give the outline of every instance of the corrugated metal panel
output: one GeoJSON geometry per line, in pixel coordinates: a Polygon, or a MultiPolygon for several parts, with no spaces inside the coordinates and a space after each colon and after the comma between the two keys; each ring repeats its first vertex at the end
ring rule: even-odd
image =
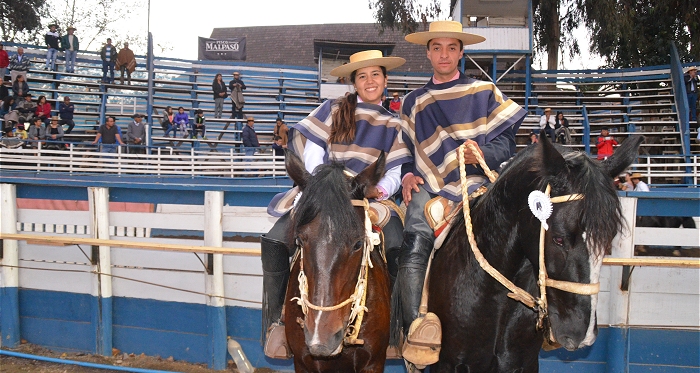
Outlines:
{"type": "Polygon", "coordinates": [[[475,27],[463,28],[467,32],[483,36],[486,38],[486,41],[473,45],[465,46],[465,51],[492,50],[506,50],[510,51],[517,50],[529,50],[529,32],[527,28],[509,27],[491,27],[485,28],[475,27]]]}

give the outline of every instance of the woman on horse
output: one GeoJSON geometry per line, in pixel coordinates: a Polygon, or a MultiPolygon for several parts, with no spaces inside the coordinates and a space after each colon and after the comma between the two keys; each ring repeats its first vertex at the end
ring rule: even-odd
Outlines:
{"type": "MultiPolygon", "coordinates": [[[[378,49],[354,53],[348,63],[332,70],[329,74],[339,77],[348,77],[357,91],[336,100],[327,100],[306,118],[290,127],[288,148],[301,157],[308,172],[313,173],[317,166],[334,161],[344,163],[346,171],[354,177],[377,160],[382,152],[386,154],[386,174],[368,195],[376,200],[385,200],[392,197],[400,187],[401,164],[410,161],[410,154],[404,143],[399,141],[400,121],[381,106],[381,97],[387,86],[387,71],[405,64],[405,59],[398,57],[384,57],[378,49]]],[[[283,325],[279,324],[289,275],[289,258],[293,253],[292,237],[286,237],[289,214],[299,190],[294,188],[276,196],[267,209],[269,214],[280,217],[268,234],[261,236],[261,257],[263,269],[263,330],[267,331],[265,350],[267,356],[280,358],[288,355],[283,325]]],[[[383,228],[388,266],[393,280],[398,269],[397,264],[398,249],[402,241],[403,226],[400,219],[394,215],[383,228]]]]}

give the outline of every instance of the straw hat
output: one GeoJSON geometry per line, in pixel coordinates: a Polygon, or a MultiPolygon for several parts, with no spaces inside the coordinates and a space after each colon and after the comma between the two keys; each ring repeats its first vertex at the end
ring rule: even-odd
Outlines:
{"type": "Polygon", "coordinates": [[[377,50],[366,50],[368,51],[357,52],[350,56],[350,62],[341,66],[337,67],[330,71],[330,75],[341,77],[350,76],[353,71],[370,66],[381,66],[385,67],[387,71],[398,67],[404,64],[406,60],[400,57],[384,57],[381,51],[377,50]]]}
{"type": "Polygon", "coordinates": [[[429,31],[419,32],[410,34],[405,37],[405,40],[410,43],[422,45],[426,46],[431,39],[440,38],[454,38],[462,41],[463,45],[469,45],[479,43],[485,41],[485,37],[479,35],[463,32],[463,28],[461,22],[451,21],[435,21],[431,23],[430,22],[429,31]]]}
{"type": "Polygon", "coordinates": [[[687,67],[684,72],[687,73],[691,71],[696,71],[699,69],[695,66],[689,66],[691,67],[687,67]]]}
{"type": "Polygon", "coordinates": [[[68,31],[73,30],[78,30],[73,26],[68,26],[66,30],[68,31]]]}
{"type": "Polygon", "coordinates": [[[632,179],[642,179],[643,177],[640,173],[636,172],[634,174],[633,172],[629,178],[632,179]]]}
{"type": "Polygon", "coordinates": [[[552,109],[548,107],[549,108],[545,108],[544,111],[545,113],[553,111],[552,110],[552,109]]]}

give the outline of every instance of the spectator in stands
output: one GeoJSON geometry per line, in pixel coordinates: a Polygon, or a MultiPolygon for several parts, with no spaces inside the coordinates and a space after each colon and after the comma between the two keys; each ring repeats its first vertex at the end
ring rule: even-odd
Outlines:
{"type": "Polygon", "coordinates": [[[395,114],[396,114],[400,111],[401,101],[399,97],[399,93],[398,92],[394,92],[392,96],[393,97],[390,103],[389,107],[389,111],[395,114]]]}
{"type": "Polygon", "coordinates": [[[119,128],[116,124],[116,119],[112,116],[106,118],[105,124],[100,126],[97,134],[92,144],[96,144],[101,141],[101,151],[108,153],[113,153],[117,152],[117,144],[124,145],[121,137],[119,128]]]}
{"type": "Polygon", "coordinates": [[[77,52],[79,49],[79,41],[78,37],[74,35],[75,27],[69,26],[67,29],[67,34],[61,38],[61,48],[65,54],[65,72],[70,73],[74,73],[75,66],[77,54],[77,52]]]}
{"type": "Polygon", "coordinates": [[[171,106],[167,106],[164,115],[161,125],[164,131],[164,136],[167,137],[170,131],[174,131],[174,137],[176,137],[177,131],[177,126],[174,120],[175,115],[171,106]]]}
{"type": "MultiPolygon", "coordinates": [[[[256,150],[260,145],[258,139],[257,134],[254,128],[254,117],[250,115],[247,119],[247,125],[243,128],[242,133],[242,141],[245,151],[246,156],[253,156],[256,150]]],[[[249,158],[245,161],[251,162],[253,158],[249,158]]]]}
{"type": "Polygon", "coordinates": [[[24,50],[21,46],[17,48],[17,53],[10,58],[9,65],[11,77],[13,83],[18,75],[23,75],[26,81],[26,75],[30,68],[30,58],[24,54],[24,50]]]}
{"type": "Polygon", "coordinates": [[[273,148],[273,155],[276,156],[283,156],[285,155],[284,150],[285,146],[283,146],[281,137],[276,135],[273,139],[272,150],[273,148]]]}
{"type": "Polygon", "coordinates": [[[539,136],[535,131],[531,131],[529,135],[528,141],[528,145],[533,145],[538,143],[539,141],[539,136]]]}
{"type": "Polygon", "coordinates": [[[126,71],[127,75],[128,85],[131,85],[131,75],[134,70],[135,72],[136,64],[136,60],[133,51],[129,49],[129,46],[128,42],[124,42],[124,47],[119,51],[116,62],[116,68],[121,72],[120,82],[123,86],[124,82],[124,74],[126,71]]]}
{"type": "Polygon", "coordinates": [[[111,38],[108,38],[106,44],[102,48],[100,53],[103,64],[102,68],[103,72],[102,82],[110,84],[114,82],[114,74],[115,62],[117,58],[117,53],[116,49],[112,44],[111,38]],[[108,79],[107,75],[108,71],[110,75],[108,79]]]}
{"type": "Polygon", "coordinates": [[[21,140],[27,140],[28,138],[28,134],[23,123],[18,123],[16,129],[15,133],[15,137],[19,138],[21,140]]]}
{"type": "Polygon", "coordinates": [[[28,133],[28,138],[31,142],[30,147],[34,148],[38,148],[39,142],[43,142],[45,139],[45,131],[42,125],[42,120],[39,118],[34,118],[33,123],[30,127],[28,133]]]}
{"type": "Polygon", "coordinates": [[[47,127],[50,121],[51,115],[51,105],[47,102],[46,97],[42,95],[38,98],[35,112],[35,116],[39,118],[44,122],[47,127]]]}
{"type": "Polygon", "coordinates": [[[56,59],[59,47],[60,36],[57,29],[59,25],[55,24],[50,24],[49,26],[50,30],[45,34],[45,41],[47,48],[47,50],[45,70],[56,71],[56,59]]]}
{"type": "Polygon", "coordinates": [[[388,111],[389,111],[389,107],[390,105],[391,99],[387,98],[386,95],[382,94],[381,99],[381,106],[383,107],[388,111]]]}
{"type": "Polygon", "coordinates": [[[63,143],[64,133],[63,128],[59,124],[59,116],[55,116],[51,118],[50,125],[46,129],[45,133],[46,137],[47,149],[58,150],[62,150],[65,148],[65,144],[63,143]]]}
{"type": "Polygon", "coordinates": [[[622,172],[615,181],[615,186],[616,184],[617,188],[623,191],[631,191],[634,189],[634,185],[631,180],[631,175],[627,172],[622,172]]]}
{"type": "Polygon", "coordinates": [[[605,160],[613,154],[614,150],[614,146],[618,146],[618,142],[613,137],[609,135],[609,128],[601,128],[601,135],[597,139],[597,160],[605,160]]]}
{"type": "Polygon", "coordinates": [[[145,126],[142,122],[143,116],[137,113],[132,116],[133,121],[129,123],[128,127],[128,131],[126,135],[127,144],[129,144],[129,154],[145,154],[147,150],[143,147],[146,136],[146,131],[145,126]]]}
{"type": "Polygon", "coordinates": [[[571,131],[569,128],[569,122],[567,118],[565,118],[563,112],[558,111],[556,116],[555,131],[556,142],[563,144],[572,144],[571,131]]]}
{"type": "Polygon", "coordinates": [[[233,79],[229,83],[229,91],[231,92],[232,108],[232,118],[239,119],[243,119],[243,109],[245,101],[242,91],[246,89],[246,85],[245,84],[240,77],[240,72],[233,72],[233,79]]]}
{"type": "Polygon", "coordinates": [[[29,92],[24,95],[24,100],[20,101],[15,105],[15,109],[19,112],[19,123],[33,123],[32,118],[33,120],[37,105],[32,100],[32,96],[29,92]]]}
{"type": "Polygon", "coordinates": [[[18,121],[18,112],[12,108],[15,100],[13,96],[9,96],[4,99],[2,104],[0,107],[0,115],[3,119],[3,132],[5,133],[10,132],[14,129],[15,125],[18,121]]]}
{"type": "Polygon", "coordinates": [[[8,52],[4,50],[4,46],[1,42],[0,45],[0,84],[4,84],[6,72],[9,65],[9,57],[8,52]]]}
{"type": "Polygon", "coordinates": [[[213,96],[215,104],[214,118],[221,118],[222,116],[223,107],[225,98],[228,97],[227,88],[223,81],[222,74],[217,73],[212,84],[213,96]]]}
{"type": "Polygon", "coordinates": [[[697,108],[698,94],[700,91],[700,79],[697,75],[697,67],[688,67],[684,75],[684,79],[689,108],[689,120],[693,122],[697,122],[697,108]]]}
{"type": "Polygon", "coordinates": [[[282,147],[285,148],[287,147],[289,128],[279,116],[276,120],[276,124],[273,130],[273,142],[275,137],[280,137],[282,147]]]}
{"type": "Polygon", "coordinates": [[[192,138],[197,139],[197,132],[201,132],[203,140],[206,140],[206,130],[204,114],[202,109],[195,110],[195,118],[192,130],[192,138]]]}
{"type": "Polygon", "coordinates": [[[633,173],[630,177],[630,179],[634,187],[633,191],[638,191],[649,192],[650,190],[648,186],[645,182],[641,181],[642,177],[643,176],[639,173],[633,173]]]}
{"type": "Polygon", "coordinates": [[[12,83],[8,82],[2,82],[4,83],[0,83],[0,100],[4,100],[6,98],[10,96],[14,96],[13,94],[9,94],[11,93],[12,83]]]}
{"type": "Polygon", "coordinates": [[[555,135],[554,131],[555,123],[555,117],[551,115],[552,109],[550,108],[546,108],[543,114],[540,119],[540,131],[544,130],[546,134],[550,137],[553,143],[555,140],[555,135]]]}
{"type": "Polygon", "coordinates": [[[178,113],[176,114],[174,118],[175,124],[179,126],[180,129],[183,133],[183,138],[184,138],[188,137],[189,127],[189,118],[188,113],[186,113],[183,107],[179,107],[178,109],[178,113]]]}
{"type": "Polygon", "coordinates": [[[59,113],[60,119],[59,123],[61,126],[68,125],[69,127],[65,132],[66,134],[70,134],[75,125],[73,118],[74,118],[74,109],[75,111],[74,105],[71,101],[70,96],[65,96],[63,100],[59,105],[59,113]]]}
{"type": "Polygon", "coordinates": [[[23,98],[25,94],[29,92],[29,87],[26,81],[25,80],[25,76],[21,75],[18,75],[17,78],[12,84],[12,88],[13,94],[18,101],[22,96],[23,98]]]}

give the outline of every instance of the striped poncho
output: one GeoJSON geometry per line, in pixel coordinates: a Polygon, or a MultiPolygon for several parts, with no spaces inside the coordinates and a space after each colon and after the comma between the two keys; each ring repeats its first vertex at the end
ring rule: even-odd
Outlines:
{"type": "MultiPolygon", "coordinates": [[[[386,154],[386,170],[394,168],[410,161],[410,153],[400,136],[401,128],[400,120],[380,106],[361,102],[357,104],[355,111],[355,140],[347,145],[338,143],[328,144],[328,139],[331,133],[332,115],[338,108],[337,102],[329,100],[325,102],[299,123],[290,126],[288,148],[301,157],[304,153],[305,146],[309,140],[325,150],[324,163],[329,163],[333,161],[344,163],[347,171],[354,176],[358,174],[377,160],[382,151],[386,154]]],[[[287,212],[292,206],[294,198],[298,193],[298,189],[294,188],[289,191],[276,195],[268,207],[268,214],[275,216],[280,216],[287,212]]]]}
{"type": "MultiPolygon", "coordinates": [[[[492,83],[475,80],[460,74],[459,78],[451,82],[436,84],[432,81],[408,94],[404,99],[401,111],[403,138],[412,153],[414,164],[404,166],[404,172],[411,172],[424,179],[424,186],[429,192],[440,195],[454,201],[461,201],[461,193],[457,155],[457,148],[468,139],[476,141],[483,152],[485,160],[490,168],[495,169],[514,154],[515,148],[514,136],[526,114],[520,106],[508,98],[492,83]]],[[[482,172],[475,166],[467,165],[467,186],[470,193],[487,181],[482,172]]]]}

